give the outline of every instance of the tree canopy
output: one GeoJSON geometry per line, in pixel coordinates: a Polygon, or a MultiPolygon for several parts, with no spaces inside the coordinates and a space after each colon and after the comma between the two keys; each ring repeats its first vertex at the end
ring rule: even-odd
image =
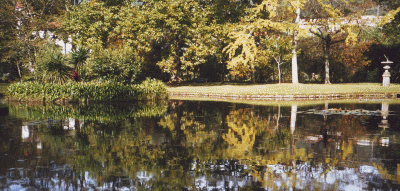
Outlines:
{"type": "MultiPolygon", "coordinates": [[[[2,1],[1,40],[2,62],[9,66],[4,68],[20,78],[35,69],[37,53],[48,41],[63,40],[72,42],[74,55],[80,50],[87,49],[86,64],[80,64],[75,61],[65,61],[75,65],[75,70],[79,66],[79,74],[84,80],[97,79],[101,70],[94,70],[95,63],[107,54],[112,61],[105,62],[103,68],[114,68],[123,61],[122,71],[130,67],[130,82],[152,77],[168,80],[172,78],[189,81],[195,78],[207,78],[213,81],[223,81],[228,80],[262,82],[290,82],[297,83],[298,79],[302,82],[310,82],[313,76],[323,76],[318,79],[330,84],[333,73],[333,82],[352,80],[355,73],[361,69],[370,70],[367,64],[376,59],[365,55],[371,45],[394,46],[400,43],[397,39],[398,2],[381,0],[354,1],[350,0],[331,1],[323,0],[212,0],[144,0],[140,1],[130,0],[111,1],[107,0],[91,0],[72,5],[70,0],[27,0],[13,1],[2,1]],[[337,80],[338,71],[345,71],[345,78],[337,80]],[[125,58],[119,58],[118,53],[128,51],[132,56],[123,53],[125,58]],[[288,62],[292,58],[292,64],[283,64],[288,62]],[[128,58],[135,61],[125,62],[128,58]]],[[[113,78],[122,80],[126,83],[126,72],[117,72],[113,78]]],[[[77,59],[71,53],[67,58],[77,59]]]]}

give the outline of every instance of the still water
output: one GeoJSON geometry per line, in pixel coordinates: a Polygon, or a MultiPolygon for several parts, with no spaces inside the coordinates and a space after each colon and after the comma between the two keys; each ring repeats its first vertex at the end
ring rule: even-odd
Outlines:
{"type": "Polygon", "coordinates": [[[0,190],[7,190],[400,190],[400,104],[386,101],[366,104],[358,102],[340,103],[327,102],[302,106],[298,104],[249,105],[236,103],[174,100],[166,102],[76,105],[65,106],[6,103],[9,107],[9,112],[0,117],[0,190]]]}

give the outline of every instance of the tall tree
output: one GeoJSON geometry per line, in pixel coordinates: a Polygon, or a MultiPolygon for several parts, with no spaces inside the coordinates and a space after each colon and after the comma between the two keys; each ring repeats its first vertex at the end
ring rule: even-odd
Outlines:
{"type": "Polygon", "coordinates": [[[148,44],[150,48],[152,45],[157,44],[161,46],[160,50],[161,60],[157,63],[163,71],[168,73],[181,79],[183,70],[188,70],[194,66],[204,63],[204,56],[210,54],[204,43],[207,40],[203,36],[209,28],[208,29],[207,16],[209,12],[208,7],[200,5],[199,1],[193,0],[146,0],[141,7],[141,22],[138,26],[142,27],[142,36],[149,41],[145,43],[148,44]]]}
{"type": "Polygon", "coordinates": [[[9,59],[10,54],[12,54],[12,46],[11,46],[17,39],[17,35],[16,31],[17,27],[17,20],[18,22],[16,15],[15,4],[11,1],[5,0],[7,1],[0,1],[0,63],[2,63],[1,69],[4,70],[1,72],[9,72],[5,70],[9,70],[10,66],[8,57],[9,59]]]}
{"type": "Polygon", "coordinates": [[[324,84],[330,84],[330,73],[329,68],[330,52],[333,45],[342,42],[346,42],[346,44],[351,44],[357,42],[357,34],[356,30],[359,25],[359,21],[367,7],[373,7],[372,1],[348,1],[344,0],[340,1],[314,0],[310,0],[306,5],[307,10],[309,10],[306,17],[309,21],[309,32],[318,37],[321,41],[323,52],[325,71],[325,77],[324,84]]]}
{"type": "MultiPolygon", "coordinates": [[[[296,32],[299,28],[297,23],[299,13],[298,11],[304,3],[304,1],[291,1],[281,0],[277,1],[271,0],[265,0],[256,5],[255,3],[254,7],[248,10],[249,15],[243,17],[242,20],[241,25],[235,27],[233,31],[231,31],[230,36],[234,41],[227,46],[224,50],[228,55],[230,59],[227,67],[237,74],[240,69],[246,72],[254,73],[256,66],[257,53],[259,50],[256,40],[256,36],[261,32],[275,31],[288,33],[289,32],[294,35],[293,44],[297,43],[296,36],[296,32]]],[[[296,59],[293,59],[293,76],[296,79],[292,79],[293,83],[296,83],[297,79],[297,63],[296,59]]],[[[293,52],[296,52],[295,48],[293,52]]]]}
{"type": "Polygon", "coordinates": [[[130,19],[120,15],[121,12],[130,11],[127,7],[113,6],[107,6],[104,2],[91,1],[82,3],[78,6],[73,7],[71,11],[66,14],[62,24],[63,31],[71,35],[73,45],[82,48],[86,48],[91,49],[100,46],[106,48],[114,46],[118,46],[121,42],[122,37],[118,35],[116,31],[121,29],[117,27],[119,22],[124,19],[130,19]]]}
{"type": "MultiPolygon", "coordinates": [[[[298,72],[297,53],[297,36],[298,32],[299,31],[295,30],[293,32],[292,47],[293,45],[292,52],[292,83],[294,84],[298,84],[298,72]]],[[[301,8],[302,5],[300,0],[298,0],[297,3],[297,5],[295,5],[295,9],[296,17],[294,22],[297,26],[300,22],[300,18],[301,8]]]]}
{"type": "Polygon", "coordinates": [[[263,37],[259,41],[262,47],[260,49],[260,56],[269,58],[275,62],[277,66],[278,76],[278,82],[281,83],[282,74],[281,70],[281,66],[287,62],[291,59],[293,59],[292,54],[293,49],[292,46],[292,40],[290,37],[286,36],[283,34],[270,34],[270,35],[263,37]],[[261,53],[263,51],[265,51],[265,55],[261,53]]]}
{"type": "Polygon", "coordinates": [[[7,0],[0,3],[3,10],[8,9],[7,14],[2,15],[2,25],[1,29],[9,31],[4,34],[3,38],[13,39],[7,43],[7,53],[5,57],[10,63],[14,63],[18,71],[18,75],[21,79],[24,68],[25,69],[34,67],[35,61],[35,56],[39,46],[43,43],[45,38],[47,38],[47,31],[54,31],[59,25],[59,18],[65,12],[66,5],[70,3],[66,0],[7,0]],[[11,25],[5,26],[9,21],[11,25]]]}

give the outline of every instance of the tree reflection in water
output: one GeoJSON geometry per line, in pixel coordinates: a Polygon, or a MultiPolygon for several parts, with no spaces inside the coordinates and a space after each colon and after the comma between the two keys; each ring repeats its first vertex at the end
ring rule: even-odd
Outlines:
{"type": "Polygon", "coordinates": [[[293,106],[262,106],[235,104],[218,102],[172,101],[168,103],[147,103],[114,105],[68,106],[10,105],[10,116],[1,117],[1,163],[0,188],[13,190],[33,188],[39,189],[78,190],[96,189],[117,190],[125,189],[150,190],[215,189],[318,190],[391,189],[398,190],[399,176],[399,142],[396,138],[400,130],[398,118],[399,106],[394,104],[389,105],[391,109],[385,117],[371,113],[384,107],[378,104],[363,105],[357,104],[329,104],[306,107],[293,106]],[[363,111],[358,114],[339,114],[345,107],[349,111],[363,111]],[[387,120],[384,124],[390,124],[389,128],[381,128],[382,120],[387,120]]]}

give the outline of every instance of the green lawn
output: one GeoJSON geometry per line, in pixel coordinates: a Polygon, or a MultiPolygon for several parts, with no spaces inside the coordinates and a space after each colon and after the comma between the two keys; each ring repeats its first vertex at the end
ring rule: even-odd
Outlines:
{"type": "Polygon", "coordinates": [[[300,94],[304,95],[323,94],[337,94],[360,93],[400,93],[400,84],[391,84],[390,87],[382,87],[380,83],[360,83],[338,84],[300,84],[296,85],[290,84],[265,84],[261,85],[257,84],[253,85],[245,84],[247,85],[228,85],[230,84],[224,85],[214,84],[205,84],[201,85],[197,84],[193,85],[174,86],[170,86],[167,88],[169,93],[184,93],[207,94],[214,94],[237,95],[296,95],[300,94]]]}

